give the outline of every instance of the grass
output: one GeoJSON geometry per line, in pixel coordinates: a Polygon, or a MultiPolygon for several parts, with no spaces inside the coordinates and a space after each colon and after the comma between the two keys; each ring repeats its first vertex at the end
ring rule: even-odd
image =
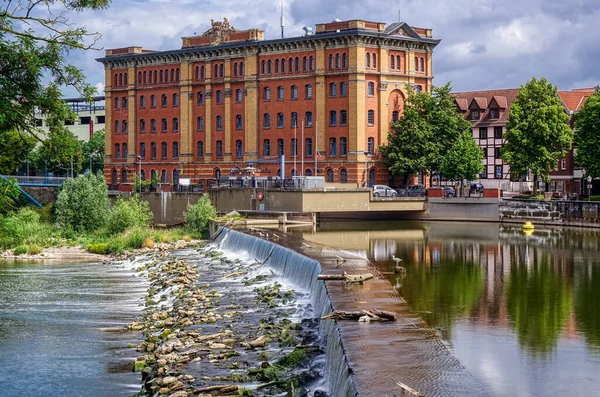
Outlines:
{"type": "Polygon", "coordinates": [[[540,200],[544,200],[544,197],[543,192],[542,194],[534,195],[521,195],[513,197],[516,199],[521,199],[540,200]]]}

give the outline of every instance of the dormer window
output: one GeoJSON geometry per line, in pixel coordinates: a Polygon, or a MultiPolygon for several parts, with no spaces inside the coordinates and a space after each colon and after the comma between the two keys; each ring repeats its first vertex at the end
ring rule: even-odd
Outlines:
{"type": "Polygon", "coordinates": [[[499,109],[490,109],[490,111],[489,115],[490,119],[499,119],[499,109]]]}
{"type": "Polygon", "coordinates": [[[480,114],[479,110],[471,110],[470,119],[473,120],[479,120],[480,116],[480,114]]]}

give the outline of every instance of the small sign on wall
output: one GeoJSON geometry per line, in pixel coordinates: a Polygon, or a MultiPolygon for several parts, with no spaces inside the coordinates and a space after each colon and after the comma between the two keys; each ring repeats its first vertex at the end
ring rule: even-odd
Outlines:
{"type": "Polygon", "coordinates": [[[260,205],[259,203],[259,209],[260,211],[264,211],[265,209],[265,204],[261,203],[260,205]]]}

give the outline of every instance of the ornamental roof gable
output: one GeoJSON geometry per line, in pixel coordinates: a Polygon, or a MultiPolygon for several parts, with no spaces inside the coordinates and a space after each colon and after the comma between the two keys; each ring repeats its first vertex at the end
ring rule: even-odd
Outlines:
{"type": "Polygon", "coordinates": [[[387,35],[396,35],[410,37],[418,39],[422,37],[414,30],[414,29],[405,22],[396,22],[387,26],[384,33],[387,35]]]}

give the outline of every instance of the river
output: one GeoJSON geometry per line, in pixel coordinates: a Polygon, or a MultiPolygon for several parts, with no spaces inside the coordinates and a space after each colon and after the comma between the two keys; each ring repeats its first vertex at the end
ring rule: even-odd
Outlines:
{"type": "Polygon", "coordinates": [[[594,230],[551,228],[537,228],[532,235],[525,235],[520,227],[486,223],[416,222],[332,222],[321,224],[315,232],[295,232],[301,238],[356,253],[367,258],[386,276],[399,293],[437,334],[454,355],[483,386],[489,396],[537,396],[566,395],[581,396],[598,395],[600,364],[600,233],[594,230]],[[395,273],[392,255],[402,258],[406,273],[395,273]]]}
{"type": "Polygon", "coordinates": [[[84,396],[129,396],[140,391],[140,373],[132,373],[132,363],[138,353],[126,345],[139,342],[139,333],[124,332],[123,328],[136,317],[142,308],[141,303],[147,287],[145,280],[137,277],[132,262],[96,263],[75,263],[0,261],[0,392],[0,396],[48,396],[53,397],[84,396]]]}

